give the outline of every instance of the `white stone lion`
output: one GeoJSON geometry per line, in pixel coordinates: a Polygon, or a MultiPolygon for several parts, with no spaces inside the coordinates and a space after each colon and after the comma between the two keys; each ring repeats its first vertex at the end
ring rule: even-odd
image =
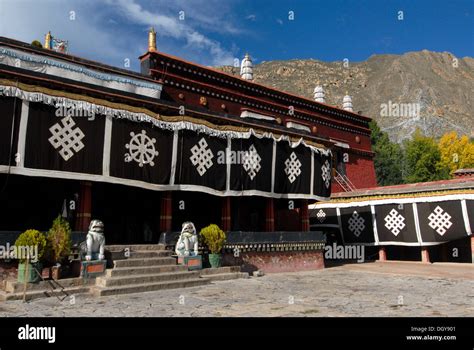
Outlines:
{"type": "Polygon", "coordinates": [[[89,226],[88,235],[87,233],[86,241],[81,244],[81,249],[84,255],[85,252],[85,260],[89,261],[92,260],[103,260],[105,257],[104,252],[105,246],[104,225],[102,221],[98,220],[92,220],[89,226]]]}
{"type": "Polygon", "coordinates": [[[184,222],[182,225],[182,230],[180,236],[176,245],[175,251],[178,256],[194,256],[198,255],[198,237],[196,233],[196,228],[192,222],[184,222]],[[190,251],[192,247],[193,251],[190,251]]]}

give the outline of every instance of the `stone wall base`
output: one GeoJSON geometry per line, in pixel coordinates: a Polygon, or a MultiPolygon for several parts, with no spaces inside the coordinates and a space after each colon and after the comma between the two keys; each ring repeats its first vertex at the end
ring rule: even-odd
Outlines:
{"type": "Polygon", "coordinates": [[[319,250],[314,251],[301,251],[257,252],[259,251],[241,253],[236,257],[230,253],[225,253],[223,256],[223,266],[240,266],[242,272],[247,272],[251,273],[258,270],[268,273],[305,271],[310,270],[324,269],[324,258],[323,251],[319,250]]]}

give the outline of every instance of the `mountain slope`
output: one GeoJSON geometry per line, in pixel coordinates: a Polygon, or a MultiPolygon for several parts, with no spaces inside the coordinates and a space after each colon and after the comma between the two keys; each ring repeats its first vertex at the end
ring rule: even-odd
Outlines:
{"type": "MultiPolygon", "coordinates": [[[[375,119],[383,129],[390,134],[391,139],[399,142],[408,137],[419,127],[428,135],[439,136],[449,130],[455,130],[459,133],[474,137],[474,59],[469,57],[457,58],[446,52],[439,53],[425,50],[417,52],[411,52],[401,55],[373,55],[367,61],[345,64],[341,62],[324,62],[312,59],[304,60],[275,61],[263,62],[254,66],[254,78],[256,82],[309,98],[313,98],[313,89],[318,82],[324,87],[326,95],[326,103],[342,106],[342,97],[347,91],[353,98],[354,110],[375,119]],[[419,115],[397,114],[397,106],[401,111],[405,107],[419,107],[419,115]],[[389,108],[390,113],[384,113],[384,105],[389,108]]],[[[224,71],[238,74],[238,69],[229,67],[220,67],[224,71]]]]}

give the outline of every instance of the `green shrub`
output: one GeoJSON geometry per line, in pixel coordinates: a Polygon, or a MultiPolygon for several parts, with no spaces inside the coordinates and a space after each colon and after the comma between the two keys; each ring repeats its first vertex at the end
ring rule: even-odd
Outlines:
{"type": "Polygon", "coordinates": [[[212,224],[200,230],[200,235],[203,241],[207,246],[211,252],[211,253],[216,254],[220,253],[222,249],[225,242],[226,238],[225,232],[220,229],[217,225],[212,224]]]}
{"type": "MultiPolygon", "coordinates": [[[[33,229],[29,229],[24,232],[19,236],[15,242],[15,245],[18,251],[20,247],[33,247],[38,246],[38,254],[37,259],[40,260],[43,256],[47,243],[45,236],[42,232],[33,229]]],[[[24,263],[27,259],[21,257],[20,262],[24,263]]]]}
{"type": "Polygon", "coordinates": [[[31,45],[36,47],[41,48],[43,47],[40,41],[36,40],[32,41],[31,45]]]}
{"type": "Polygon", "coordinates": [[[71,229],[69,225],[68,221],[61,216],[58,216],[53,222],[52,226],[48,232],[47,237],[47,242],[48,258],[54,263],[59,262],[70,253],[71,249],[71,229]]]}

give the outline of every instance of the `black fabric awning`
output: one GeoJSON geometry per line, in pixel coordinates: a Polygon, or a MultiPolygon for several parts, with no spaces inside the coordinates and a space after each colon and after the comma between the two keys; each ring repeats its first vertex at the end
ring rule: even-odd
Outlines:
{"type": "Polygon", "coordinates": [[[467,192],[424,197],[418,196],[399,198],[389,198],[367,201],[358,201],[339,203],[318,203],[310,206],[310,215],[313,229],[324,229],[330,227],[337,227],[340,231],[345,244],[382,245],[426,246],[439,244],[471,236],[474,225],[474,192],[467,192]]]}
{"type": "Polygon", "coordinates": [[[52,97],[43,93],[28,92],[12,86],[0,90],[0,150],[0,172],[27,175],[107,182],[121,184],[159,191],[198,191],[220,196],[258,195],[262,197],[324,200],[330,197],[331,169],[331,154],[329,150],[306,143],[303,139],[295,140],[286,136],[230,126],[214,126],[207,122],[185,117],[171,117],[167,120],[155,119],[134,111],[123,111],[93,104],[80,104],[62,97],[52,97]],[[12,123],[14,106],[18,110],[12,123]],[[14,156],[9,157],[10,149],[14,156]]]}

